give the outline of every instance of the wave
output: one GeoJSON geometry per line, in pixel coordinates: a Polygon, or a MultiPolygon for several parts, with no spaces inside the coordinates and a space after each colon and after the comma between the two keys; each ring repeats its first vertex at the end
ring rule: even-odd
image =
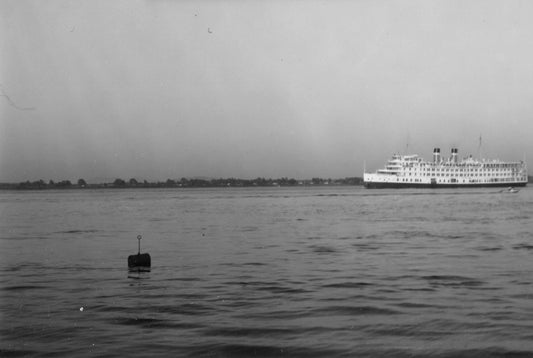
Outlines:
{"type": "Polygon", "coordinates": [[[499,251],[503,250],[503,247],[501,246],[487,247],[489,246],[482,246],[474,248],[476,250],[486,252],[490,252],[499,251]]]}
{"type": "Polygon", "coordinates": [[[55,233],[62,234],[70,234],[87,233],[95,233],[99,232],[99,230],[93,229],[73,229],[71,230],[59,231],[55,233]]]}
{"type": "Polygon", "coordinates": [[[46,289],[50,288],[46,286],[34,285],[14,285],[16,286],[11,286],[1,287],[0,290],[7,291],[19,291],[34,290],[46,289]]]}
{"type": "Polygon", "coordinates": [[[533,250],[533,244],[523,243],[519,243],[521,244],[512,245],[513,249],[518,250],[533,250]]]}
{"type": "Polygon", "coordinates": [[[330,246],[320,245],[311,245],[310,248],[311,248],[313,252],[321,254],[330,253],[336,253],[337,251],[334,247],[330,246]]]}
{"type": "Polygon", "coordinates": [[[387,308],[378,307],[374,306],[329,306],[321,308],[315,309],[308,313],[312,316],[315,315],[321,316],[326,315],[344,315],[348,316],[371,315],[393,315],[400,314],[400,311],[387,308]]]}
{"type": "Polygon", "coordinates": [[[7,358],[16,357],[33,357],[37,356],[41,353],[40,351],[23,349],[8,349],[0,348],[0,356],[3,357],[7,358]]]}
{"type": "Polygon", "coordinates": [[[217,343],[203,346],[205,347],[193,349],[188,356],[193,357],[242,357],[246,358],[251,357],[297,357],[311,358],[318,357],[341,357],[347,353],[346,350],[322,347],[295,346],[289,345],[271,345],[232,343],[217,343]]]}
{"type": "Polygon", "coordinates": [[[426,276],[422,276],[421,278],[429,282],[433,286],[439,286],[462,287],[478,287],[486,284],[486,282],[463,276],[445,275],[430,275],[426,276]]]}
{"type": "Polygon", "coordinates": [[[293,330],[289,328],[279,328],[257,327],[223,327],[211,328],[204,329],[203,334],[209,336],[216,336],[239,337],[250,337],[259,336],[259,337],[268,335],[271,336],[281,336],[293,333],[293,330]]]}
{"type": "Polygon", "coordinates": [[[327,284],[322,286],[322,287],[327,288],[361,288],[365,287],[374,286],[374,284],[366,282],[352,282],[346,281],[348,282],[343,282],[327,284]]]}

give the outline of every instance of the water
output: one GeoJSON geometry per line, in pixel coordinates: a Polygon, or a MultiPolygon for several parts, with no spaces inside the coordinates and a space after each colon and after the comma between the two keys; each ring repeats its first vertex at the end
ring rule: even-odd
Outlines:
{"type": "Polygon", "coordinates": [[[533,188],[524,188],[517,194],[500,193],[495,189],[459,190],[368,190],[358,187],[325,187],[313,188],[41,191],[19,192],[0,192],[0,356],[89,356],[292,357],[533,357],[533,188]],[[127,271],[127,256],[137,252],[137,234],[143,234],[142,251],[152,254],[152,272],[133,273],[127,271]]]}

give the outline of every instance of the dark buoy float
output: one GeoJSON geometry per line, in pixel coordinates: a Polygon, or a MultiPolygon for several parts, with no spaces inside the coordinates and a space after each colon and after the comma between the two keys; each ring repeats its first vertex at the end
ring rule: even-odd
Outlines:
{"type": "Polygon", "coordinates": [[[143,236],[139,235],[137,236],[138,242],[138,254],[134,255],[130,255],[128,258],[128,266],[130,270],[137,270],[141,271],[144,270],[148,270],[151,266],[151,258],[149,254],[145,253],[141,254],[140,246],[140,242],[143,236]]]}

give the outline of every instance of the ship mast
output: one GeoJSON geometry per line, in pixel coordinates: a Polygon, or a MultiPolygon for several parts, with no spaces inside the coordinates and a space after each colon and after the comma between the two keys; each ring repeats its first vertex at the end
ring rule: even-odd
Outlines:
{"type": "Polygon", "coordinates": [[[477,156],[478,160],[482,161],[481,153],[482,141],[482,137],[480,133],[479,140],[478,151],[477,156]]]}

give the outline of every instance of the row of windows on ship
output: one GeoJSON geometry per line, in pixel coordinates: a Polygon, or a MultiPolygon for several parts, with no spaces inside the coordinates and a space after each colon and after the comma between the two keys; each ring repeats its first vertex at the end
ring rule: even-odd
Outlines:
{"type": "MultiPolygon", "coordinates": [[[[454,177],[458,176],[463,177],[484,177],[488,176],[493,177],[496,175],[493,173],[456,173],[436,172],[438,173],[432,172],[426,172],[420,173],[416,172],[416,173],[409,172],[408,175],[411,176],[416,176],[447,177],[454,177]]],[[[498,177],[510,177],[508,176],[517,177],[517,172],[510,173],[512,172],[502,172],[498,173],[498,177]]],[[[403,177],[407,175],[407,173],[403,173],[403,177]]]]}
{"type": "MultiPolygon", "coordinates": [[[[486,183],[509,182],[514,182],[518,180],[525,180],[525,178],[511,178],[491,178],[488,180],[472,179],[468,179],[468,181],[465,179],[460,180],[455,178],[449,179],[438,179],[437,182],[440,183],[486,183]]],[[[405,178],[401,179],[397,178],[397,182],[411,182],[420,183],[425,182],[421,179],[405,178]]]]}
{"type": "Polygon", "coordinates": [[[448,177],[459,176],[471,177],[475,176],[479,177],[490,176],[492,177],[496,175],[501,176],[512,176],[510,175],[516,176],[518,173],[515,171],[502,171],[498,173],[488,172],[476,172],[470,171],[462,172],[464,171],[459,172],[455,171],[450,172],[446,171],[441,171],[443,172],[437,171],[429,171],[415,172],[406,172],[402,173],[403,175],[416,176],[444,176],[448,177]]]}
{"type": "Polygon", "coordinates": [[[462,169],[464,168],[441,168],[443,169],[437,168],[438,169],[432,168],[425,168],[423,167],[419,169],[418,168],[414,169],[410,167],[408,168],[404,168],[404,171],[409,170],[409,172],[415,171],[416,172],[427,173],[431,172],[432,173],[464,173],[487,174],[496,174],[494,173],[508,174],[515,173],[518,168],[516,167],[507,168],[503,169],[499,168],[471,168],[473,167],[462,169]]]}
{"type": "MultiPolygon", "coordinates": [[[[514,168],[518,168],[522,166],[524,162],[508,163],[480,163],[476,164],[468,163],[456,163],[452,162],[440,163],[416,163],[404,162],[403,165],[405,167],[419,167],[423,168],[427,167],[431,167],[435,168],[436,166],[441,167],[467,167],[471,168],[475,166],[476,168],[485,169],[497,169],[514,168]]],[[[399,163],[388,163],[393,164],[400,165],[399,163]]]]}

